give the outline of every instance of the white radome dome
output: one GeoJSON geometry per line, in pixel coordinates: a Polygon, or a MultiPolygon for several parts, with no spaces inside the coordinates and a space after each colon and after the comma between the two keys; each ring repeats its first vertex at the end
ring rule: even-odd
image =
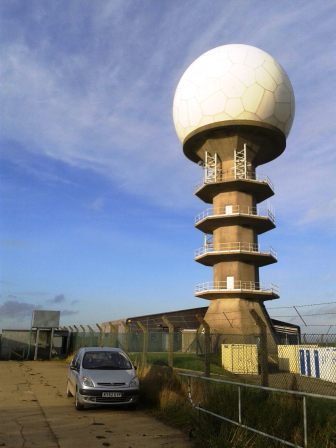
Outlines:
{"type": "Polygon", "coordinates": [[[175,93],[173,107],[173,118],[178,137],[183,142],[190,133],[206,125],[228,121],[246,120],[269,124],[280,130],[287,137],[294,119],[295,103],[292,85],[286,73],[273,57],[264,51],[253,46],[238,44],[230,44],[215,48],[205,53],[195,60],[186,70],[180,80],[175,93]]]}

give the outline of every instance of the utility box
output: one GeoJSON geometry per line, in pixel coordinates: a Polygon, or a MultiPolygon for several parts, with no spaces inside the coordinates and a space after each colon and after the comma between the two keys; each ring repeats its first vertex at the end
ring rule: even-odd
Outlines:
{"type": "Polygon", "coordinates": [[[303,366],[303,362],[306,363],[306,359],[303,360],[303,352],[309,350],[318,348],[318,345],[278,345],[278,357],[279,367],[280,371],[283,371],[298,374],[304,374],[303,372],[308,370],[303,366]]]}
{"type": "Polygon", "coordinates": [[[310,349],[305,349],[301,348],[299,352],[300,360],[300,373],[305,376],[323,379],[323,380],[336,383],[336,347],[320,347],[322,348],[310,349]]]}
{"type": "Polygon", "coordinates": [[[222,344],[222,366],[224,369],[233,373],[246,374],[259,374],[258,351],[257,345],[253,344],[222,344]]]}
{"type": "Polygon", "coordinates": [[[318,347],[318,345],[278,345],[279,370],[299,374],[302,376],[317,378],[327,381],[336,383],[336,347],[318,347]]]}
{"type": "Polygon", "coordinates": [[[193,329],[185,329],[183,330],[182,331],[182,344],[181,351],[184,353],[196,353],[197,349],[197,330],[193,329]]]}
{"type": "Polygon", "coordinates": [[[336,383],[336,347],[325,347],[319,349],[319,359],[320,377],[321,379],[335,383],[336,383]]]}
{"type": "Polygon", "coordinates": [[[319,356],[318,349],[313,349],[303,346],[299,346],[299,352],[300,374],[304,376],[319,378],[320,377],[319,366],[319,356]]]}
{"type": "Polygon", "coordinates": [[[289,372],[297,374],[300,372],[299,355],[299,349],[297,345],[278,345],[278,355],[279,369],[280,371],[289,372]]]}

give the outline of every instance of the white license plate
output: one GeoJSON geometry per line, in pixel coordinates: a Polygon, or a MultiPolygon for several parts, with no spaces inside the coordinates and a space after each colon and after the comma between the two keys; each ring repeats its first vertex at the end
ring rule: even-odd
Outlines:
{"type": "Polygon", "coordinates": [[[102,392],[102,397],[114,398],[118,398],[122,397],[122,393],[118,392],[102,392]]]}

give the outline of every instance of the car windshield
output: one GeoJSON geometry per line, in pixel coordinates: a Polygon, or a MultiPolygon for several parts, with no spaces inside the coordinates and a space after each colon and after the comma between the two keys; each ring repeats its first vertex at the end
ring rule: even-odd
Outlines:
{"type": "Polygon", "coordinates": [[[105,351],[94,351],[85,353],[83,360],[82,365],[84,369],[88,369],[125,370],[132,369],[132,366],[130,362],[125,356],[125,355],[119,352],[105,351]]]}

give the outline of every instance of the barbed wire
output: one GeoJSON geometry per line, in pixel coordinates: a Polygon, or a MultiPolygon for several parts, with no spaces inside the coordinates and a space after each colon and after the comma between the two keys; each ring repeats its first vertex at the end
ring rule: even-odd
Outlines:
{"type": "MultiPolygon", "coordinates": [[[[286,324],[302,327],[307,332],[309,328],[329,328],[336,327],[335,311],[332,305],[336,305],[336,301],[286,306],[266,308],[271,319],[289,319],[289,322],[283,322],[284,326],[286,324]],[[315,312],[301,313],[298,310],[307,307],[319,307],[315,312]],[[273,314],[273,310],[292,310],[294,314],[273,314]]],[[[172,312],[163,313],[150,316],[142,316],[127,319],[127,325],[132,328],[132,331],[141,331],[137,323],[139,321],[143,323],[146,327],[155,327],[159,330],[168,327],[162,318],[165,317],[172,322],[175,327],[185,327],[193,330],[201,325],[202,317],[203,319],[208,308],[204,307],[195,309],[195,314],[193,315],[191,310],[185,310],[185,315],[178,311],[176,313],[172,312]]],[[[241,326],[249,322],[250,326],[252,321],[248,311],[234,310],[211,313],[212,319],[216,321],[222,320],[224,316],[230,325],[235,326],[238,321],[241,326]]],[[[112,321],[101,323],[106,329],[110,322],[116,326],[120,322],[126,322],[120,319],[119,321],[112,321]]],[[[86,325],[80,324],[72,324],[73,326],[90,328],[86,325]]],[[[95,323],[90,325],[96,327],[95,323]]],[[[93,330],[89,328],[88,332],[93,330]]]]}
{"type": "Polygon", "coordinates": [[[332,305],[332,304],[336,305],[336,301],[331,301],[333,302],[325,302],[314,304],[309,304],[293,305],[278,307],[271,307],[269,308],[267,307],[268,310],[277,309],[293,308],[293,306],[298,307],[308,307],[315,306],[332,305]]]}

